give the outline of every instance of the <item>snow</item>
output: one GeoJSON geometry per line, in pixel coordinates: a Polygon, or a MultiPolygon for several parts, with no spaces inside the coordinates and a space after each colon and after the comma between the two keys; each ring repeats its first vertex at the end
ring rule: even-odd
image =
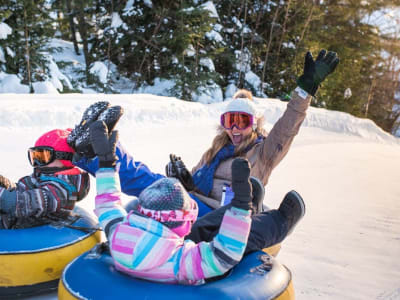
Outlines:
{"type": "Polygon", "coordinates": [[[151,0],[143,0],[143,3],[149,8],[153,8],[153,4],[151,0]]]}
{"type": "Polygon", "coordinates": [[[3,49],[4,48],[0,47],[0,62],[6,63],[6,61],[3,49]]]}
{"type": "Polygon", "coordinates": [[[347,99],[351,97],[352,95],[352,93],[351,88],[346,88],[346,90],[344,92],[344,98],[347,99]]]}
{"type": "Polygon", "coordinates": [[[214,4],[212,1],[207,1],[207,2],[201,5],[200,7],[204,9],[209,11],[210,18],[211,17],[213,17],[219,19],[219,16],[214,4]]]}
{"type": "Polygon", "coordinates": [[[295,49],[296,47],[294,43],[290,41],[291,42],[286,43],[286,42],[283,43],[283,47],[288,48],[295,49]]]}
{"type": "Polygon", "coordinates": [[[21,84],[21,81],[16,74],[7,74],[3,72],[0,72],[0,93],[28,93],[30,88],[26,85],[21,84]]]}
{"type": "Polygon", "coordinates": [[[121,19],[119,15],[119,14],[114,12],[112,15],[111,29],[112,28],[117,28],[123,25],[124,23],[121,19]]]}
{"type": "Polygon", "coordinates": [[[16,56],[15,55],[15,52],[13,51],[8,47],[6,47],[7,54],[12,57],[16,56]]]}
{"type": "Polygon", "coordinates": [[[364,18],[362,21],[363,22],[377,27],[381,33],[398,37],[400,28],[400,7],[388,7],[375,11],[370,15],[364,18]]]}
{"type": "Polygon", "coordinates": [[[235,84],[231,83],[226,87],[225,93],[225,97],[228,98],[232,98],[234,94],[235,94],[238,89],[235,84]]]}
{"type": "Polygon", "coordinates": [[[215,31],[216,30],[211,30],[211,31],[206,33],[205,35],[207,38],[207,39],[217,42],[223,42],[223,39],[219,32],[215,31]]]}
{"type": "Polygon", "coordinates": [[[43,81],[41,82],[34,82],[32,85],[35,92],[35,93],[40,94],[58,94],[58,92],[57,90],[51,82],[47,81],[43,81]]]}
{"type": "Polygon", "coordinates": [[[248,71],[245,75],[245,80],[252,86],[254,90],[259,90],[261,85],[261,81],[259,77],[253,72],[252,71],[248,71]]]}
{"type": "Polygon", "coordinates": [[[185,51],[185,55],[189,57],[191,57],[195,55],[196,53],[194,48],[192,44],[191,43],[185,51]]]}
{"type": "Polygon", "coordinates": [[[221,102],[223,101],[223,94],[222,90],[219,85],[218,86],[215,82],[211,82],[207,87],[199,87],[195,93],[192,93],[192,97],[193,101],[201,103],[206,104],[221,102]]]}
{"type": "Polygon", "coordinates": [[[0,22],[0,39],[7,39],[8,35],[9,35],[13,32],[12,31],[11,27],[6,24],[7,23],[0,22]]]}
{"type": "Polygon", "coordinates": [[[205,57],[200,59],[199,64],[205,67],[210,71],[215,71],[215,67],[213,62],[211,58],[205,57]]]}
{"type": "MultiPolygon", "coordinates": [[[[302,195],[306,204],[306,215],[293,232],[283,243],[278,259],[291,270],[297,299],[399,299],[400,254],[400,190],[399,181],[400,159],[400,140],[384,132],[371,121],[353,117],[349,114],[310,107],[307,113],[307,117],[287,156],[273,172],[266,189],[265,204],[272,208],[277,207],[287,191],[294,189],[302,195]]],[[[164,168],[171,152],[181,156],[189,168],[195,165],[204,151],[211,145],[224,103],[205,104],[181,101],[177,99],[146,94],[113,95],[93,94],[62,94],[56,95],[34,94],[21,95],[11,94],[0,94],[0,132],[2,139],[0,162],[0,173],[15,181],[32,170],[26,159],[26,151],[42,133],[57,127],[66,128],[78,123],[85,108],[95,101],[108,100],[114,105],[123,105],[125,112],[118,125],[121,140],[137,160],[144,162],[155,172],[164,173],[164,168]]],[[[274,99],[256,98],[256,106],[264,115],[266,122],[265,128],[269,131],[285,110],[287,103],[274,99]]],[[[92,180],[92,188],[88,197],[78,204],[92,211],[94,206],[95,184],[92,180]]],[[[30,299],[56,299],[56,292],[30,299]]]]}
{"type": "Polygon", "coordinates": [[[168,80],[157,78],[154,81],[154,85],[143,86],[134,92],[140,94],[149,93],[160,96],[163,95],[168,94],[170,89],[171,89],[175,86],[175,82],[172,80],[168,80]]]}
{"type": "Polygon", "coordinates": [[[108,68],[107,67],[103,62],[97,61],[93,63],[89,71],[90,71],[90,73],[98,77],[99,81],[104,84],[107,83],[108,68]]]}

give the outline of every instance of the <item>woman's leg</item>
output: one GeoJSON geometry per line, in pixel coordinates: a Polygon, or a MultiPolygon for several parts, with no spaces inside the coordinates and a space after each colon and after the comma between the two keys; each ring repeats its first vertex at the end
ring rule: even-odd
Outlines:
{"type": "MultiPolygon", "coordinates": [[[[278,209],[275,209],[252,215],[252,223],[245,254],[266,248],[283,241],[288,234],[292,231],[305,214],[305,205],[301,196],[296,191],[292,191],[286,194],[278,209]]],[[[231,205],[227,205],[209,213],[196,221],[193,225],[191,233],[186,237],[198,243],[204,241],[210,242],[218,233],[225,211],[231,205]]]]}
{"type": "Polygon", "coordinates": [[[252,218],[252,223],[249,237],[245,253],[246,254],[266,248],[281,242],[284,240],[288,233],[288,226],[286,218],[277,210],[273,209],[268,211],[253,215],[252,218]]]}
{"type": "MultiPolygon", "coordinates": [[[[271,210],[269,211],[260,213],[252,216],[252,223],[245,254],[271,246],[282,241],[287,236],[288,228],[286,218],[277,210],[271,210]]],[[[197,243],[204,241],[209,242],[218,234],[221,223],[226,210],[231,206],[229,205],[220,208],[209,213],[199,219],[194,223],[190,234],[184,238],[192,240],[197,243]]]]}

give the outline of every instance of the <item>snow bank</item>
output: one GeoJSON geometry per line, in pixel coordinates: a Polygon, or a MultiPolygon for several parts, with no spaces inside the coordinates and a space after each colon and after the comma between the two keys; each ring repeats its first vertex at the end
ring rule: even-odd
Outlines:
{"type": "MultiPolygon", "coordinates": [[[[137,126],[147,126],[148,122],[154,125],[162,125],[169,122],[194,122],[200,124],[207,122],[216,126],[225,103],[221,102],[209,104],[182,101],[171,97],[156,96],[147,94],[114,95],[88,94],[65,94],[57,96],[57,105],[53,102],[55,98],[51,95],[33,95],[18,96],[0,95],[0,101],[2,109],[0,113],[0,127],[34,127],[41,126],[56,127],[60,126],[69,127],[78,122],[83,110],[93,102],[101,100],[106,100],[123,106],[126,111],[120,123],[127,124],[133,124],[137,126]]],[[[305,121],[302,126],[353,136],[372,141],[394,143],[400,143],[400,139],[385,132],[368,119],[357,118],[345,113],[318,108],[310,107],[305,121]]],[[[256,98],[255,102],[258,110],[264,114],[267,131],[280,118],[286,108],[287,103],[276,99],[264,98],[256,98]]],[[[158,87],[165,89],[171,86],[164,82],[163,84],[155,82],[158,87]]],[[[2,79],[0,89],[4,85],[2,79]]]]}

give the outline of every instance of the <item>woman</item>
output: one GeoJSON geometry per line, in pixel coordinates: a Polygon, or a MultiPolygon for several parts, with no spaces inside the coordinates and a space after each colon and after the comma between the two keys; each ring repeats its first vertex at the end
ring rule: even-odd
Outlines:
{"type": "MultiPolygon", "coordinates": [[[[263,185],[267,184],[272,171],[285,156],[304,119],[311,99],[315,94],[320,84],[336,67],[339,61],[336,53],[321,50],[315,62],[310,52],[305,55],[304,73],[297,80],[298,87],[292,92],[291,98],[283,115],[275,124],[268,135],[263,130],[263,119],[258,115],[252,100],[252,96],[250,92],[242,90],[238,92],[233,100],[229,102],[221,117],[221,127],[210,148],[203,155],[200,161],[192,170],[194,186],[193,191],[189,194],[197,201],[199,208],[199,217],[221,206],[222,199],[226,205],[232,197],[230,192],[231,178],[231,165],[234,158],[240,156],[247,158],[251,164],[251,176],[260,179],[263,185]]],[[[120,166],[119,172],[121,181],[122,191],[129,195],[139,196],[140,192],[155,181],[165,176],[164,175],[153,173],[142,162],[136,162],[118,143],[117,150],[120,166]]],[[[77,165],[94,175],[97,169],[97,160],[91,160],[86,157],[76,162],[77,165]]],[[[179,174],[173,173],[168,175],[176,175],[184,184],[189,179],[184,172],[179,174]]],[[[178,161],[177,168],[185,170],[183,163],[178,161]]],[[[84,131],[79,125],[75,129],[76,133],[84,131]]],[[[83,119],[80,124],[91,125],[83,119]]],[[[94,114],[90,114],[92,122],[95,118],[94,114]]],[[[87,153],[87,151],[76,149],[78,152],[87,153]]],[[[73,139],[70,146],[74,146],[73,139]]],[[[101,114],[101,110],[97,112],[101,114]]]]}

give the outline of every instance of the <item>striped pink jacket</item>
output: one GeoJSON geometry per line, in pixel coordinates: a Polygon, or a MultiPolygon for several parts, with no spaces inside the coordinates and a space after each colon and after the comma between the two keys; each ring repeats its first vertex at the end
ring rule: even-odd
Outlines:
{"type": "Polygon", "coordinates": [[[234,207],[226,211],[218,235],[210,242],[203,242],[196,244],[192,241],[181,238],[167,227],[152,219],[134,212],[128,215],[121,205],[120,196],[120,187],[118,175],[113,169],[101,169],[96,173],[97,191],[95,211],[101,225],[107,232],[112,256],[117,269],[132,276],[154,281],[187,284],[204,284],[204,279],[224,274],[241,260],[247,243],[251,222],[250,212],[234,207]]]}

